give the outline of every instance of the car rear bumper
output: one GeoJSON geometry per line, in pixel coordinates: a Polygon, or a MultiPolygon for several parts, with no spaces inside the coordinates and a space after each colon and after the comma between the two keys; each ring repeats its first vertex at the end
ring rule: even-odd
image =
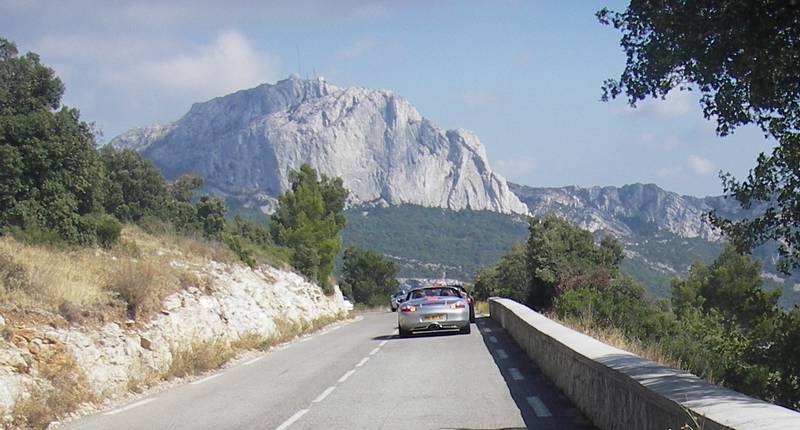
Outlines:
{"type": "Polygon", "coordinates": [[[469,325],[469,311],[466,309],[433,309],[422,312],[398,313],[398,323],[400,328],[407,331],[443,330],[446,329],[461,329],[469,325]]]}

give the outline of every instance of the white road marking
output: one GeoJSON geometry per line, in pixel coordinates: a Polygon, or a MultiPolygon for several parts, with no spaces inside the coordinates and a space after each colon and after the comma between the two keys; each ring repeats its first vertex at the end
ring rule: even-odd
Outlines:
{"type": "Polygon", "coordinates": [[[498,340],[495,336],[491,336],[488,338],[490,342],[495,343],[499,342],[498,341],[498,340]]]}
{"type": "Polygon", "coordinates": [[[313,336],[307,336],[309,337],[305,337],[298,341],[301,342],[305,342],[312,339],[313,336]]]}
{"type": "Polygon", "coordinates": [[[275,429],[278,430],[284,430],[286,429],[308,412],[308,409],[302,409],[296,413],[275,429]]]}
{"type": "Polygon", "coordinates": [[[534,411],[538,417],[551,417],[552,415],[551,413],[544,403],[537,397],[533,396],[534,397],[527,397],[526,399],[528,404],[534,411]]]}
{"type": "Polygon", "coordinates": [[[124,407],[120,408],[104,413],[104,415],[112,415],[125,411],[138,407],[153,401],[157,399],[155,398],[148,398],[150,399],[145,399],[138,402],[133,403],[124,407]]]}
{"type": "Polygon", "coordinates": [[[492,329],[487,327],[486,329],[485,327],[483,331],[485,332],[490,333],[492,332],[492,329]]]}
{"type": "Polygon", "coordinates": [[[497,352],[499,358],[502,359],[507,359],[508,357],[508,356],[507,352],[503,349],[498,349],[497,352]]]}
{"type": "Polygon", "coordinates": [[[329,329],[328,331],[327,329],[327,333],[329,333],[339,329],[343,326],[339,325],[329,329]]]}
{"type": "Polygon", "coordinates": [[[382,341],[379,345],[381,347],[387,344],[388,342],[388,340],[386,340],[382,341]]]}
{"type": "Polygon", "coordinates": [[[259,357],[257,357],[246,362],[241,365],[247,366],[245,365],[250,365],[254,363],[263,359],[265,357],[263,356],[259,357]]]}
{"type": "Polygon", "coordinates": [[[210,380],[217,377],[221,376],[221,373],[218,373],[199,380],[194,381],[189,384],[194,385],[196,385],[201,384],[210,380]]]}
{"type": "Polygon", "coordinates": [[[329,387],[321,393],[318,397],[313,400],[313,403],[318,403],[322,401],[336,389],[336,387],[334,386],[330,386],[332,387],[329,387]]]}
{"type": "Polygon", "coordinates": [[[508,370],[514,380],[521,380],[525,379],[523,375],[521,373],[517,368],[509,368],[508,370]]]}
{"type": "Polygon", "coordinates": [[[378,351],[379,353],[380,348],[378,347],[374,348],[369,354],[371,356],[377,353],[378,351]]]}
{"type": "Polygon", "coordinates": [[[363,366],[369,359],[369,357],[364,357],[355,367],[357,368],[363,366]]]}
{"type": "Polygon", "coordinates": [[[345,381],[351,376],[355,373],[356,370],[354,369],[347,372],[340,378],[339,377],[338,383],[341,383],[345,381]]]}

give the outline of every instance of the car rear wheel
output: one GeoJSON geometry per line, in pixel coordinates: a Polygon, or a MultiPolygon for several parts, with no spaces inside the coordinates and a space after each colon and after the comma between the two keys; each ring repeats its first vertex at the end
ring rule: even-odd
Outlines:
{"type": "Polygon", "coordinates": [[[399,334],[400,337],[403,338],[409,337],[411,334],[411,332],[402,328],[403,327],[398,326],[399,334]]]}
{"type": "Polygon", "coordinates": [[[469,334],[471,331],[471,327],[469,324],[459,330],[460,333],[463,334],[469,334]]]}

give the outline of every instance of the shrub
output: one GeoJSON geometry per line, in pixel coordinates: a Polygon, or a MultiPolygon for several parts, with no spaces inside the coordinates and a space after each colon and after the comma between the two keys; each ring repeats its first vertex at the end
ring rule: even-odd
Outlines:
{"type": "Polygon", "coordinates": [[[29,285],[30,281],[28,273],[24,266],[17,262],[8,254],[0,252],[0,292],[8,292],[23,289],[29,285]]]}
{"type": "Polygon", "coordinates": [[[162,301],[170,291],[167,287],[159,270],[153,263],[146,261],[136,262],[132,261],[121,264],[120,268],[110,277],[109,288],[121,299],[126,303],[130,317],[134,319],[142,319],[161,309],[162,301]]]}
{"type": "Polygon", "coordinates": [[[212,340],[214,341],[195,342],[185,349],[176,349],[172,350],[172,360],[165,378],[176,377],[183,377],[189,375],[194,375],[218,368],[228,361],[235,354],[230,345],[221,340],[212,340]]]}
{"type": "Polygon", "coordinates": [[[254,258],[252,250],[248,248],[238,236],[230,235],[225,235],[224,240],[227,245],[231,250],[243,263],[247,264],[250,268],[255,268],[257,264],[254,258]]]}

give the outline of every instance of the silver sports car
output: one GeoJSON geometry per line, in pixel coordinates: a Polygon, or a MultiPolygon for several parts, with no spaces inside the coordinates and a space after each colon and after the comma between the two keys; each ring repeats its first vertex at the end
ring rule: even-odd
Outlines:
{"type": "Polygon", "coordinates": [[[400,336],[405,337],[417,331],[446,330],[457,330],[465,334],[470,333],[469,306],[467,302],[455,288],[449,287],[427,287],[413,290],[408,293],[406,301],[401,304],[398,314],[398,325],[400,336]]]}

